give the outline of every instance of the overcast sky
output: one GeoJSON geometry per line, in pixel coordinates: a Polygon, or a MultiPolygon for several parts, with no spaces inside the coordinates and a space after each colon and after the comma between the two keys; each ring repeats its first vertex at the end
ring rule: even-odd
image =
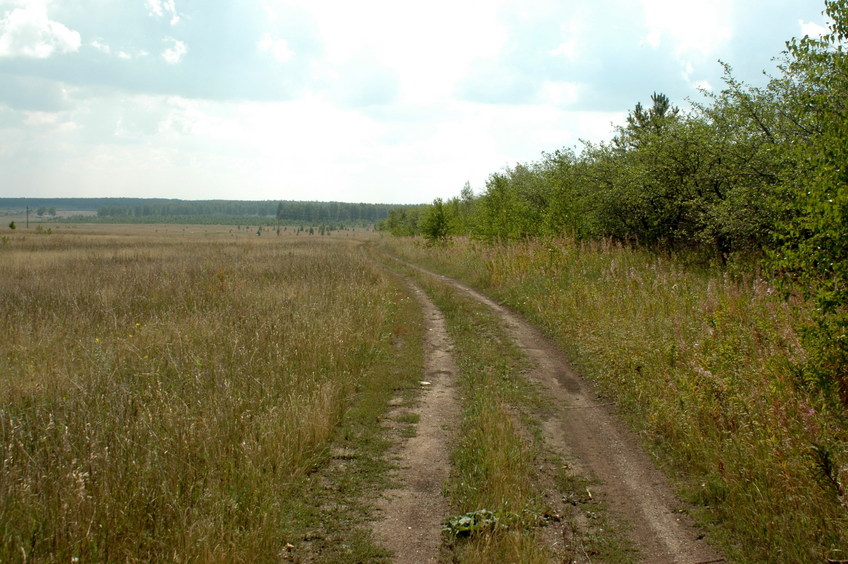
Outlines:
{"type": "Polygon", "coordinates": [[[579,140],[604,141],[637,101],[649,104],[651,92],[661,91],[683,108],[687,98],[699,99],[698,87],[721,89],[720,59],[732,65],[739,80],[758,82],[791,37],[817,33],[824,23],[822,0],[443,0],[63,0],[0,0],[0,197],[161,197],[191,199],[269,199],[412,203],[457,195],[467,180],[480,193],[489,174],[519,162],[539,160],[541,152],[578,145],[579,140]]]}

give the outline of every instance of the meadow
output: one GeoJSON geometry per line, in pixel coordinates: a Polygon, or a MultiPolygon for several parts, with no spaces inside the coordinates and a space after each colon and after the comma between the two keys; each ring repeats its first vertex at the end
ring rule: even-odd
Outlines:
{"type": "Polygon", "coordinates": [[[608,242],[579,243],[568,239],[539,239],[503,244],[484,244],[461,238],[439,245],[427,245],[419,238],[384,238],[380,245],[393,254],[469,283],[525,315],[556,339],[580,374],[597,382],[599,389],[641,435],[646,448],[673,479],[683,499],[693,504],[692,511],[733,562],[814,562],[846,560],[848,543],[848,428],[843,404],[803,380],[804,351],[798,336],[810,316],[809,303],[784,299],[763,275],[747,267],[709,267],[608,242]]]}
{"type": "MultiPolygon", "coordinates": [[[[309,480],[330,460],[333,442],[350,441],[353,447],[374,439],[376,421],[392,395],[418,377],[419,364],[399,353],[415,349],[417,313],[398,281],[368,259],[350,233],[324,237],[238,230],[228,227],[137,226],[133,227],[77,226],[44,232],[6,230],[0,244],[0,484],[0,562],[197,561],[276,561],[303,545],[304,530],[315,532],[320,500],[309,480]]],[[[356,547],[378,554],[365,535],[343,537],[326,550],[351,552],[356,547]]]]}
{"type": "MultiPolygon", "coordinates": [[[[324,235],[215,226],[57,226],[52,230],[4,230],[0,243],[0,562],[117,561],[384,561],[388,556],[368,536],[368,500],[387,478],[386,442],[379,421],[392,397],[412,401],[420,379],[422,319],[407,287],[374,257],[373,234],[345,232],[324,235]]],[[[784,299],[762,275],[749,268],[709,267],[606,242],[578,243],[568,239],[542,239],[506,244],[483,244],[463,239],[428,247],[419,239],[382,237],[376,246],[474,285],[525,315],[559,342],[579,372],[588,377],[641,435],[645,446],[674,480],[682,497],[732,561],[818,562],[848,558],[845,485],[848,478],[848,428],[843,406],[802,379],[805,350],[798,335],[810,315],[809,303],[784,299]]],[[[447,547],[459,561],[486,561],[494,555],[538,562],[552,557],[534,531],[545,508],[539,498],[541,448],[533,413],[546,401],[522,380],[522,360],[486,312],[425,277],[415,277],[445,312],[455,344],[465,411],[453,457],[452,483],[444,485],[456,517],[487,509],[515,517],[508,526],[447,547]]],[[[598,546],[613,561],[625,548],[598,546]]]]}

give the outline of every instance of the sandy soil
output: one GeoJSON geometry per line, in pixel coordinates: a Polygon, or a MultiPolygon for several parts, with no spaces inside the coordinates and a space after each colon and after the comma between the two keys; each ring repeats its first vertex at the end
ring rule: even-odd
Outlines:
{"type": "MultiPolygon", "coordinates": [[[[592,495],[602,497],[617,517],[627,523],[632,540],[639,550],[643,561],[653,563],[691,563],[724,562],[723,558],[704,541],[704,532],[694,526],[687,514],[679,509],[684,505],[672,492],[665,478],[641,448],[638,437],[626,428],[597,397],[592,386],[576,375],[554,343],[518,315],[461,283],[408,264],[412,267],[436,277],[486,305],[504,321],[511,335],[534,364],[529,376],[543,384],[557,406],[556,413],[543,424],[548,446],[567,460],[573,471],[599,481],[592,495]]],[[[458,414],[453,392],[452,376],[457,372],[449,356],[449,346],[441,313],[418,292],[428,320],[427,377],[432,383],[420,407],[421,420],[416,437],[405,445],[401,454],[404,464],[402,480],[406,487],[391,492],[392,499],[384,507],[387,525],[380,524],[381,537],[398,555],[397,562],[428,562],[437,558],[438,524],[446,518],[440,484],[448,477],[447,440],[444,431],[458,414]]]]}

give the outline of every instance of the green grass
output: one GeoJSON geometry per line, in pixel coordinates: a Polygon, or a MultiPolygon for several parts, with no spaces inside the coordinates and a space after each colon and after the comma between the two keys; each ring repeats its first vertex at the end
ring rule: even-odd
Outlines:
{"type": "Polygon", "coordinates": [[[413,424],[417,424],[420,420],[420,415],[415,413],[407,413],[397,417],[396,420],[398,423],[413,424]]]}
{"type": "Polygon", "coordinates": [[[489,246],[461,240],[446,246],[428,248],[412,240],[384,239],[382,245],[401,256],[469,282],[522,313],[555,337],[580,373],[598,382],[603,392],[616,400],[624,415],[645,438],[647,447],[678,484],[683,497],[699,505],[698,518],[712,528],[728,556],[739,562],[785,561],[818,563],[829,557],[842,559],[848,542],[848,503],[844,488],[848,481],[848,427],[844,407],[835,400],[818,394],[799,377],[805,354],[797,334],[810,315],[805,303],[783,301],[768,280],[755,271],[692,267],[680,261],[608,243],[578,244],[566,239],[489,246]]]}
{"type": "Polygon", "coordinates": [[[421,332],[402,285],[367,258],[351,240],[331,238],[259,237],[222,232],[190,233],[160,226],[112,231],[102,228],[49,235],[11,234],[0,249],[0,403],[0,561],[248,561],[303,557],[310,550],[324,551],[338,561],[367,561],[384,558],[360,526],[366,507],[359,501],[364,491],[378,486],[385,469],[377,420],[396,389],[414,385],[421,332]],[[321,470],[332,463],[333,444],[357,453],[347,464],[355,471],[322,477],[321,470]],[[333,523],[321,522],[333,507],[339,512],[333,523]],[[303,542],[309,532],[328,541],[303,542]],[[317,496],[324,485],[332,494],[317,496]]]}

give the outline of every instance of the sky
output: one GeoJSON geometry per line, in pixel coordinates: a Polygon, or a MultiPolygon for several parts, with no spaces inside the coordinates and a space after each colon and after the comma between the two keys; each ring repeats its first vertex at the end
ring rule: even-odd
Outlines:
{"type": "Polygon", "coordinates": [[[649,105],[652,92],[662,92],[681,108],[703,98],[698,89],[721,90],[721,60],[733,66],[735,78],[761,85],[790,38],[822,33],[824,0],[429,0],[425,2],[379,0],[0,0],[0,197],[158,197],[187,199],[294,200],[418,204],[458,195],[466,181],[480,194],[489,175],[516,164],[540,160],[542,153],[608,139],[638,101],[649,105]]]}

